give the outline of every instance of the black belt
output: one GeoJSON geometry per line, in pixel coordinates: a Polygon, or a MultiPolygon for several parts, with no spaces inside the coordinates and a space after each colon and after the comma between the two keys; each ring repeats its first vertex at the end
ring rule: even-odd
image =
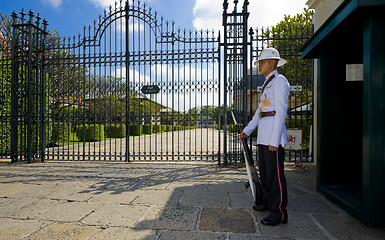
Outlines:
{"type": "Polygon", "coordinates": [[[271,111],[269,112],[259,112],[259,117],[260,119],[264,117],[273,116],[275,116],[276,112],[277,111],[271,111]]]}

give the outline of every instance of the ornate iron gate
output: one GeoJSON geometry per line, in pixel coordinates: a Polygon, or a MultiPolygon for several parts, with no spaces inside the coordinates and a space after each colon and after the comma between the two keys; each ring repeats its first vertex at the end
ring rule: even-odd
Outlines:
{"type": "MultiPolygon", "coordinates": [[[[27,67],[36,66],[40,68],[27,76],[28,81],[42,87],[24,88],[33,92],[28,101],[34,104],[27,108],[14,108],[12,127],[23,116],[28,116],[26,142],[30,139],[36,139],[39,147],[31,146],[25,151],[18,148],[13,155],[26,152],[31,156],[41,156],[41,160],[96,160],[119,161],[147,160],[168,161],[217,161],[221,163],[240,161],[240,146],[230,114],[232,109],[241,123],[246,124],[252,115],[257,102],[255,95],[257,85],[252,85],[262,80],[251,63],[266,45],[278,46],[281,41],[295,41],[296,49],[288,51],[279,49],[289,61],[289,68],[284,70],[286,74],[297,67],[299,45],[310,36],[309,31],[301,37],[301,41],[297,41],[298,36],[289,36],[283,39],[287,34],[270,35],[272,31],[248,30],[248,0],[243,1],[242,10],[238,10],[238,1],[234,1],[234,10],[228,11],[228,1],[224,0],[223,22],[224,30],[223,38],[212,31],[189,31],[177,29],[175,23],[166,21],[150,8],[138,0],[118,2],[103,13],[93,26],[85,27],[83,34],[72,38],[62,38],[52,33],[44,41],[45,31],[39,28],[39,20],[31,29],[37,29],[46,46],[37,44],[38,48],[29,58],[23,58],[17,51],[33,48],[18,47],[12,50],[12,63],[14,75],[19,72],[18,61],[29,61],[27,67]],[[46,150],[33,152],[38,148],[46,150]],[[28,129],[36,129],[34,133],[28,129]]],[[[296,74],[289,83],[296,85],[311,81],[311,70],[306,70],[306,75],[296,74]]],[[[294,110],[290,120],[296,128],[302,126],[303,116],[295,111],[298,102],[294,93],[294,110]]],[[[17,130],[13,130],[12,146],[20,146],[20,137],[15,136],[17,130]]],[[[307,90],[303,103],[308,103],[311,96],[307,90]]],[[[14,25],[15,31],[23,26],[23,20],[14,25]]],[[[18,104],[17,93],[13,90],[13,103],[18,104]]],[[[7,120],[0,123],[8,127],[9,115],[5,115],[7,120]]],[[[2,67],[9,65],[2,57],[2,67]]],[[[307,121],[312,121],[307,115],[307,121]]]]}
{"type": "Polygon", "coordinates": [[[167,161],[202,160],[208,161],[217,160],[220,152],[217,137],[220,131],[215,126],[215,118],[219,103],[219,40],[212,31],[188,31],[176,29],[174,22],[165,21],[144,4],[139,1],[126,1],[109,8],[92,27],[85,28],[84,35],[78,38],[59,40],[49,52],[47,63],[49,80],[50,112],[50,124],[53,128],[53,140],[46,152],[48,159],[75,160],[108,160],[121,161],[144,160],[163,160],[167,161]]]}

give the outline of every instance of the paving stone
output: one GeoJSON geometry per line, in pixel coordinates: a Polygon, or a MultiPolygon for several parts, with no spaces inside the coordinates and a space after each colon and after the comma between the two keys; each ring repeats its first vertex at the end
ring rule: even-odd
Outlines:
{"type": "Polygon", "coordinates": [[[244,190],[246,190],[243,182],[233,182],[233,180],[227,179],[224,181],[217,181],[213,183],[209,183],[208,186],[208,191],[219,192],[242,193],[246,191],[244,190]],[[220,182],[220,184],[217,183],[220,182]]]}
{"type": "Polygon", "coordinates": [[[258,239],[375,239],[385,239],[385,231],[380,229],[369,229],[315,191],[316,176],[314,171],[305,172],[301,169],[285,171],[288,181],[289,205],[289,223],[271,227],[262,225],[259,221],[270,213],[253,211],[251,192],[244,190],[243,184],[247,179],[245,168],[221,168],[211,164],[188,163],[190,164],[150,163],[62,162],[47,162],[43,164],[10,164],[6,166],[0,165],[0,239],[56,239],[65,239],[68,235],[75,239],[166,239],[224,239],[235,240],[258,239]],[[248,224],[253,224],[254,231],[243,228],[248,224]]]}
{"type": "Polygon", "coordinates": [[[127,205],[111,204],[107,204],[102,206],[90,214],[82,220],[82,223],[89,225],[95,225],[111,227],[134,227],[138,221],[139,221],[149,208],[148,206],[127,205]]]}
{"type": "Polygon", "coordinates": [[[26,190],[34,186],[32,185],[21,183],[4,183],[4,182],[0,184],[0,197],[3,197],[8,195],[12,195],[12,194],[17,192],[26,190]]]}
{"type": "MultiPolygon", "coordinates": [[[[258,217],[258,222],[261,230],[262,235],[268,237],[284,238],[297,239],[329,239],[313,222],[308,215],[304,213],[292,212],[288,211],[289,220],[287,224],[282,224],[273,227],[264,225],[259,223],[259,221],[264,217],[258,217]]],[[[259,213],[257,214],[268,216],[268,212],[263,214],[259,213]]]]}
{"type": "Polygon", "coordinates": [[[179,240],[183,239],[190,240],[226,240],[227,238],[227,234],[225,233],[206,232],[204,231],[165,231],[160,235],[159,240],[179,240]]]}
{"type": "MultiPolygon", "coordinates": [[[[1,208],[5,206],[12,203],[12,201],[14,201],[13,199],[5,198],[1,198],[0,196],[0,206],[1,208]]],[[[0,213],[1,211],[1,210],[0,208],[0,213]]]]}
{"type": "Polygon", "coordinates": [[[26,219],[30,219],[42,212],[58,204],[58,201],[54,200],[44,199],[26,199],[24,200],[18,200],[16,204],[11,204],[6,207],[10,210],[6,217],[17,218],[26,219]]]}
{"type": "Polygon", "coordinates": [[[90,240],[95,240],[116,239],[130,239],[135,240],[133,239],[148,240],[154,240],[158,239],[157,233],[155,230],[145,229],[136,229],[121,227],[112,227],[103,230],[99,233],[92,237],[90,240]]]}
{"type": "Polygon", "coordinates": [[[287,239],[288,240],[293,240],[290,238],[285,238],[281,237],[279,238],[263,236],[260,234],[252,234],[234,233],[230,233],[229,236],[229,240],[253,240],[257,239],[264,240],[283,240],[287,239]]]}
{"type": "Polygon", "coordinates": [[[76,222],[88,215],[96,209],[100,207],[100,204],[89,203],[81,202],[65,202],[60,204],[59,204],[52,207],[43,212],[40,213],[33,218],[35,219],[50,220],[54,221],[67,222],[76,222]]]}
{"type": "Polygon", "coordinates": [[[6,197],[13,198],[20,198],[18,199],[25,198],[43,198],[55,191],[55,187],[53,184],[47,185],[37,185],[31,184],[31,186],[22,190],[16,191],[5,195],[6,197]]]}
{"type": "Polygon", "coordinates": [[[106,204],[130,204],[138,197],[138,193],[134,191],[129,191],[129,190],[122,192],[117,193],[119,192],[112,191],[112,192],[106,190],[104,191],[105,192],[88,194],[91,198],[90,197],[89,202],[101,203],[106,204]]]}
{"type": "Polygon", "coordinates": [[[199,208],[182,206],[174,207],[167,207],[165,208],[153,206],[147,213],[143,218],[137,225],[136,228],[164,229],[169,230],[195,230],[196,228],[198,217],[200,210],[199,208]]]}
{"type": "Polygon", "coordinates": [[[62,200],[73,201],[77,201],[82,202],[90,199],[91,195],[87,192],[87,188],[83,186],[75,185],[75,184],[71,186],[68,184],[63,185],[59,186],[61,187],[57,187],[55,191],[47,195],[46,194],[46,198],[53,199],[62,200]]]}
{"type": "Polygon", "coordinates": [[[5,240],[11,240],[22,239],[22,238],[31,234],[37,231],[46,225],[50,223],[45,221],[27,220],[20,220],[5,218],[0,218],[0,239],[5,240]]]}
{"type": "Polygon", "coordinates": [[[155,179],[144,179],[135,183],[132,187],[133,190],[165,190],[167,187],[171,179],[163,179],[159,180],[155,179]]]}
{"type": "Polygon", "coordinates": [[[328,204],[326,198],[322,194],[314,192],[310,193],[308,191],[301,189],[301,187],[292,186],[288,191],[288,209],[291,209],[292,211],[303,212],[315,213],[326,214],[336,214],[339,212],[330,204],[328,204]],[[295,199],[295,201],[290,201],[290,199],[295,199]]]}
{"type": "Polygon", "coordinates": [[[134,186],[137,181],[137,180],[116,179],[103,179],[103,180],[96,183],[91,186],[87,191],[90,193],[98,194],[104,192],[108,192],[112,193],[117,194],[128,191],[133,191],[132,187],[134,186]]]}
{"type": "Polygon", "coordinates": [[[229,193],[230,202],[230,206],[231,208],[235,208],[252,209],[252,207],[254,204],[254,200],[251,192],[249,190],[248,192],[238,193],[229,193]]]}
{"type": "Polygon", "coordinates": [[[0,216],[3,217],[9,217],[15,213],[15,211],[25,208],[29,205],[33,204],[37,199],[28,198],[26,199],[18,199],[8,198],[6,203],[0,208],[0,216]]]}
{"type": "Polygon", "coordinates": [[[205,208],[202,213],[201,220],[199,228],[201,230],[213,231],[222,232],[249,233],[255,233],[256,229],[252,215],[248,212],[244,210],[236,209],[227,209],[209,208],[205,208]]]}
{"type": "Polygon", "coordinates": [[[178,202],[179,197],[181,196],[182,192],[178,191],[160,190],[138,190],[134,192],[137,196],[137,197],[133,202],[133,204],[140,204],[155,205],[172,206],[176,206],[178,202]]]}
{"type": "Polygon", "coordinates": [[[208,186],[207,182],[201,182],[193,181],[187,180],[189,181],[182,180],[180,181],[174,181],[169,184],[166,188],[167,190],[184,191],[206,191],[208,186]]]}
{"type": "Polygon", "coordinates": [[[181,196],[179,202],[179,204],[186,206],[205,207],[227,208],[229,201],[228,194],[225,192],[219,192],[197,191],[184,191],[181,196]]]}
{"type": "Polygon", "coordinates": [[[102,229],[92,226],[84,226],[72,224],[54,223],[31,235],[24,239],[31,240],[65,240],[84,239],[88,239],[100,231],[102,229]]]}
{"type": "Polygon", "coordinates": [[[325,232],[336,239],[346,240],[350,239],[371,240],[385,240],[385,229],[371,229],[368,231],[369,229],[357,220],[353,218],[346,213],[337,216],[335,215],[332,216],[327,214],[322,215],[320,214],[314,214],[312,215],[316,220],[322,226],[325,232]]]}

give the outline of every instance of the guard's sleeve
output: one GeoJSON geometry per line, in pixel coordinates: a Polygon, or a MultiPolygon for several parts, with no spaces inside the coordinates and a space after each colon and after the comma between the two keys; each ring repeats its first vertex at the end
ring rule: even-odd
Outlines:
{"type": "Polygon", "coordinates": [[[252,132],[256,129],[259,123],[259,113],[260,111],[258,107],[257,110],[254,115],[252,119],[248,124],[243,130],[244,133],[248,136],[250,136],[252,132]]]}
{"type": "Polygon", "coordinates": [[[287,113],[287,108],[290,86],[286,78],[281,75],[274,81],[274,86],[273,88],[274,94],[275,110],[276,112],[273,125],[272,132],[270,137],[269,144],[273,146],[278,147],[281,141],[281,138],[284,131],[287,113]]]}

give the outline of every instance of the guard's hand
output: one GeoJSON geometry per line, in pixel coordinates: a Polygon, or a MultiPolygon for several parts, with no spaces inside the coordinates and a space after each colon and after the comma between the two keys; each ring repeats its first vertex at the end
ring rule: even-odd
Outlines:
{"type": "Polygon", "coordinates": [[[240,134],[240,139],[242,142],[242,138],[246,138],[249,136],[247,135],[242,131],[240,134]]]}
{"type": "Polygon", "coordinates": [[[274,146],[270,145],[269,146],[269,150],[272,151],[276,151],[278,148],[274,146]]]}

